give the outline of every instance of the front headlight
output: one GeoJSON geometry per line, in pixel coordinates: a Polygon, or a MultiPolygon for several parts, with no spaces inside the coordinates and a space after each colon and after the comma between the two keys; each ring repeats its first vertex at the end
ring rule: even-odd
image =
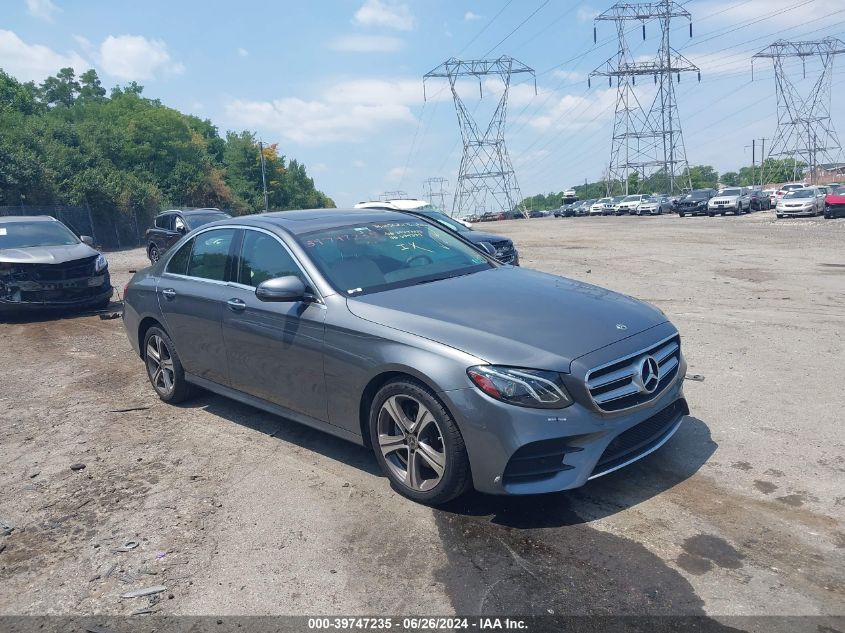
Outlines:
{"type": "Polygon", "coordinates": [[[573,400],[566,391],[559,373],[548,371],[488,365],[467,368],[467,375],[478,388],[491,397],[513,405],[535,408],[560,409],[573,404],[573,400]]]}
{"type": "Polygon", "coordinates": [[[108,265],[107,259],[103,254],[99,254],[96,260],[95,267],[95,272],[100,272],[106,269],[108,265]]]}

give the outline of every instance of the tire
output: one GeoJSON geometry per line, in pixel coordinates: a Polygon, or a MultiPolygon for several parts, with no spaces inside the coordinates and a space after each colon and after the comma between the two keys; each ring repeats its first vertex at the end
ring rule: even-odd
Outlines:
{"type": "Polygon", "coordinates": [[[708,217],[712,217],[711,218],[715,216],[715,213],[711,212],[709,212],[707,213],[708,217]]]}
{"type": "Polygon", "coordinates": [[[184,370],[174,344],[168,335],[161,329],[157,327],[151,327],[144,336],[143,357],[147,371],[148,379],[161,400],[170,404],[176,404],[183,401],[192,395],[194,389],[185,379],[184,370]],[[160,362],[163,357],[165,362],[160,362]],[[158,353],[158,359],[154,356],[158,353]]]}
{"type": "Polygon", "coordinates": [[[160,252],[158,248],[155,244],[151,244],[148,248],[148,257],[153,265],[154,264],[157,263],[160,258],[160,252]]]}
{"type": "Polygon", "coordinates": [[[681,218],[685,217],[685,214],[680,212],[679,211],[678,216],[681,218]]]}
{"type": "Polygon", "coordinates": [[[785,216],[782,214],[776,214],[776,217],[779,219],[781,219],[785,216]]]}
{"type": "Polygon", "coordinates": [[[434,505],[445,503],[461,495],[471,487],[470,466],[463,438],[452,416],[429,388],[410,378],[390,381],[377,392],[370,407],[369,424],[371,444],[380,467],[398,493],[417,502],[434,505]],[[436,464],[442,465],[439,473],[436,464]],[[407,467],[410,458],[412,467],[407,467]]]}

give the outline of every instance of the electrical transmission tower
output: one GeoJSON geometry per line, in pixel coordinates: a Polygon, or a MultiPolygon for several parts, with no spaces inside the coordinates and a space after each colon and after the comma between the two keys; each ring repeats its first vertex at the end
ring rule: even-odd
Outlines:
{"type": "Polygon", "coordinates": [[[446,201],[448,194],[447,188],[449,183],[447,179],[440,177],[432,177],[427,179],[423,183],[423,198],[427,200],[434,206],[445,211],[447,206],[446,201]]]}
{"type": "Polygon", "coordinates": [[[512,75],[527,73],[534,77],[534,70],[513,58],[503,56],[493,60],[464,61],[451,58],[425,75],[423,79],[424,95],[426,79],[445,78],[449,81],[457,114],[463,145],[463,151],[452,209],[452,214],[464,215],[486,211],[512,211],[521,203],[522,197],[510,158],[506,149],[504,136],[508,96],[512,75]],[[480,97],[483,98],[482,78],[498,78],[502,82],[503,90],[491,119],[486,127],[480,127],[458,92],[458,81],[464,78],[471,78],[478,81],[480,97]]]}
{"type": "Polygon", "coordinates": [[[409,197],[408,193],[402,190],[396,190],[392,191],[385,191],[379,195],[379,201],[387,201],[397,199],[408,199],[409,197]]]}
{"type": "Polygon", "coordinates": [[[817,165],[835,162],[842,150],[831,119],[831,88],[834,56],[845,53],[845,43],[837,38],[830,37],[817,41],[778,41],[752,56],[752,79],[754,59],[771,59],[775,69],[777,108],[777,128],[768,157],[793,158],[793,179],[801,177],[799,159],[806,165],[812,183],[815,179],[817,165]],[[802,64],[802,78],[807,79],[806,63],[808,58],[818,58],[821,62],[821,71],[809,91],[803,94],[799,90],[785,65],[789,59],[800,59],[802,64]]]}
{"type": "MultiPolygon", "coordinates": [[[[672,193],[684,186],[691,187],[676,99],[674,81],[680,81],[681,72],[698,72],[700,82],[700,72],[697,67],[670,46],[669,35],[671,18],[684,18],[691,20],[691,14],[673,0],[662,0],[657,2],[639,3],[617,3],[595,18],[596,22],[611,21],[615,22],[618,39],[618,53],[589,75],[588,86],[593,77],[607,77],[609,87],[616,77],[617,94],[609,171],[609,191],[618,182],[625,194],[629,193],[629,177],[637,173],[640,188],[649,178],[658,174],[664,179],[667,193],[672,193]],[[656,58],[649,61],[635,61],[628,46],[625,30],[630,22],[640,22],[642,26],[642,38],[646,38],[646,21],[658,19],[662,31],[660,47],[656,58]],[[643,108],[640,95],[648,91],[635,89],[637,77],[653,77],[656,93],[649,107],[643,108]]],[[[597,36],[594,26],[594,42],[597,36]]]]}

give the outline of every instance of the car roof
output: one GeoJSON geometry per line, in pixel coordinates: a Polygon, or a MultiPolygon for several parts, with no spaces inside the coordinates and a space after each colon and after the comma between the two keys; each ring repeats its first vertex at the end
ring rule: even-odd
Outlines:
{"type": "Polygon", "coordinates": [[[51,216],[42,215],[38,216],[4,216],[0,217],[0,223],[34,222],[58,222],[58,220],[51,216]]]}
{"type": "Polygon", "coordinates": [[[355,209],[345,208],[339,209],[326,209],[298,210],[274,212],[243,216],[239,216],[230,220],[217,221],[216,225],[224,225],[234,221],[239,224],[247,226],[265,227],[270,226],[281,228],[290,233],[295,235],[307,233],[314,231],[343,227],[353,223],[382,222],[408,220],[411,213],[381,209],[355,209]]]}
{"type": "Polygon", "coordinates": [[[195,214],[212,212],[216,212],[223,213],[229,215],[228,213],[217,208],[199,208],[197,209],[184,210],[180,209],[171,209],[159,212],[157,215],[161,215],[173,213],[180,213],[189,216],[195,214]]]}

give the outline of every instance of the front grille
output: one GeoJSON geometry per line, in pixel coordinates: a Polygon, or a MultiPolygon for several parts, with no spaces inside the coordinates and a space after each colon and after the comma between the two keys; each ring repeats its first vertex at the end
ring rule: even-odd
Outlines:
{"type": "Polygon", "coordinates": [[[88,258],[57,264],[34,264],[31,268],[31,274],[33,279],[41,282],[52,282],[91,277],[95,275],[94,267],[97,256],[93,256],[88,258]]]}
{"type": "Polygon", "coordinates": [[[593,472],[602,472],[615,468],[637,456],[648,452],[663,441],[666,436],[674,427],[680,417],[689,413],[689,409],[685,400],[679,399],[649,418],[623,432],[611,441],[602,454],[593,472]]]}
{"type": "Polygon", "coordinates": [[[569,446],[566,438],[556,438],[526,444],[518,449],[509,460],[503,475],[504,484],[516,482],[524,483],[548,479],[563,471],[571,469],[575,467],[563,463],[566,454],[583,450],[581,447],[569,446]]]}
{"type": "Polygon", "coordinates": [[[677,334],[646,349],[589,371],[586,378],[587,389],[593,401],[604,412],[615,412],[642,405],[659,396],[677,377],[681,356],[680,339],[677,334]],[[649,357],[654,357],[659,368],[659,377],[655,385],[645,385],[655,388],[645,391],[641,372],[644,361],[649,357]]]}

